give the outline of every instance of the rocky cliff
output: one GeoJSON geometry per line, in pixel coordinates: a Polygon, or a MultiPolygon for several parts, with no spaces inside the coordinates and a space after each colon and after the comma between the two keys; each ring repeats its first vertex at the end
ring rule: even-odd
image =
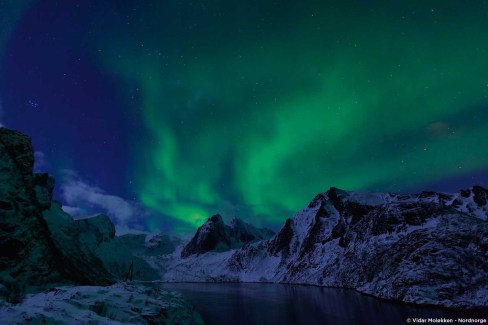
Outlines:
{"type": "Polygon", "coordinates": [[[0,284],[8,292],[16,292],[21,291],[27,286],[58,282],[67,282],[83,284],[110,284],[110,275],[102,268],[98,268],[98,263],[86,268],[80,267],[79,262],[74,256],[62,251],[62,247],[53,240],[47,223],[42,215],[51,208],[52,193],[54,185],[54,179],[46,174],[33,174],[34,157],[32,145],[30,139],[21,133],[0,127],[0,284]]]}
{"type": "Polygon", "coordinates": [[[356,193],[333,188],[316,196],[309,205],[287,220],[277,234],[265,229],[258,229],[236,218],[227,226],[219,215],[213,216],[199,229],[188,244],[178,246],[177,241],[161,234],[147,241],[144,235],[115,236],[115,228],[107,216],[100,215],[76,221],[63,211],[60,204],[52,201],[54,181],[48,174],[33,174],[33,151],[30,139],[18,132],[0,128],[0,293],[15,302],[14,293],[23,291],[26,286],[39,286],[56,283],[96,284],[104,285],[123,278],[130,263],[135,262],[135,278],[147,280],[161,278],[167,281],[231,281],[254,282],[259,281],[317,285],[350,288],[378,297],[396,301],[457,307],[488,307],[488,190],[477,185],[453,194],[430,192],[409,195],[385,193],[356,193]]]}
{"type": "Polygon", "coordinates": [[[386,193],[363,193],[349,192],[334,188],[315,197],[308,206],[286,221],[278,233],[271,239],[248,244],[230,253],[207,253],[202,256],[193,256],[166,267],[166,272],[162,277],[169,281],[234,281],[253,282],[258,281],[317,285],[350,288],[378,297],[396,301],[457,307],[488,307],[488,241],[487,204],[488,190],[478,186],[469,189],[453,194],[426,192],[410,195],[402,195],[386,193]]]}
{"type": "Polygon", "coordinates": [[[188,244],[183,249],[180,257],[185,258],[195,254],[197,255],[212,251],[220,252],[242,247],[245,244],[271,238],[275,233],[268,229],[259,229],[236,218],[231,221],[230,225],[225,225],[221,216],[217,214],[211,217],[199,228],[194,236],[188,244]]]}
{"type": "Polygon", "coordinates": [[[65,256],[69,256],[74,261],[80,272],[90,268],[97,270],[103,270],[111,279],[121,281],[125,280],[131,264],[134,263],[133,270],[133,280],[155,280],[159,278],[158,273],[152,268],[140,257],[145,255],[146,245],[145,241],[146,235],[129,234],[122,236],[115,236],[115,227],[109,218],[104,213],[85,218],[75,220],[70,215],[63,211],[61,205],[56,201],[52,203],[51,208],[43,212],[43,216],[47,223],[52,238],[55,244],[65,256]]]}
{"type": "Polygon", "coordinates": [[[144,235],[115,236],[115,227],[108,217],[102,214],[87,218],[75,220],[63,210],[60,203],[51,199],[55,180],[48,174],[33,174],[34,153],[30,139],[19,132],[0,128],[0,323],[119,323],[170,323],[203,324],[201,318],[188,301],[178,293],[168,293],[160,289],[122,284],[107,286],[117,280],[123,280],[129,268],[130,263],[134,262],[134,279],[155,279],[160,276],[145,260],[136,256],[140,254],[144,256],[171,252],[175,249],[169,237],[163,235],[155,236],[147,243],[144,235]],[[94,287],[85,285],[102,285],[106,287],[94,287]],[[37,292],[50,286],[46,292],[37,292]],[[69,285],[59,288],[51,288],[60,285],[69,285]]]}
{"type": "Polygon", "coordinates": [[[115,236],[115,227],[109,218],[102,214],[76,220],[64,211],[60,203],[51,199],[55,180],[47,174],[33,174],[34,155],[30,138],[17,131],[0,128],[0,286],[4,292],[22,292],[27,286],[40,286],[55,283],[62,283],[108,285],[117,280],[125,280],[130,264],[134,261],[134,271],[133,278],[139,280],[153,280],[158,278],[158,274],[141,256],[174,251],[168,236],[155,236],[150,244],[145,243],[145,235],[127,235],[119,237],[115,236]]]}

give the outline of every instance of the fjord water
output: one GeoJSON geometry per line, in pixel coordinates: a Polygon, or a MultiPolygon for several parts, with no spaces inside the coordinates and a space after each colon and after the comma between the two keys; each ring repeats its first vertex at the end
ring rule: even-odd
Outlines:
{"type": "Polygon", "coordinates": [[[450,317],[454,316],[451,312],[431,307],[420,307],[404,304],[384,302],[374,298],[363,295],[352,290],[293,285],[253,283],[163,283],[157,285],[167,290],[174,290],[182,292],[194,305],[206,324],[210,325],[217,324],[249,325],[258,324],[276,325],[315,324],[406,324],[408,318],[431,318],[450,317]]]}

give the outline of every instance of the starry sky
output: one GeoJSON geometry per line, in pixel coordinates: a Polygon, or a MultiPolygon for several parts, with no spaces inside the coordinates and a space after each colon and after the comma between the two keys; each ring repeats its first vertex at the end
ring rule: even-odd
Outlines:
{"type": "Polygon", "coordinates": [[[24,131],[34,139],[38,170],[47,171],[57,178],[56,196],[71,214],[80,216],[103,210],[113,218],[120,232],[136,230],[181,233],[192,231],[213,213],[220,213],[228,220],[235,215],[260,226],[276,228],[317,194],[333,186],[349,190],[407,192],[425,190],[454,191],[477,184],[488,186],[488,1],[262,1],[188,1],[0,0],[0,124],[24,131]]]}

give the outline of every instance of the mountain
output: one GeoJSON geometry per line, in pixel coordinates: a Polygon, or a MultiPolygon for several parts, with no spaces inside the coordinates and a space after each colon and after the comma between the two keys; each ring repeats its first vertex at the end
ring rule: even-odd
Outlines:
{"type": "Polygon", "coordinates": [[[101,259],[106,269],[118,280],[125,280],[127,276],[130,266],[133,262],[133,279],[138,280],[151,281],[160,279],[159,274],[156,270],[147,263],[144,257],[148,256],[172,253],[175,249],[168,236],[162,235],[153,237],[150,242],[146,240],[147,234],[126,234],[126,235],[114,237],[111,241],[104,242],[94,249],[95,254],[101,259]]]}
{"type": "Polygon", "coordinates": [[[146,235],[127,234],[122,236],[115,236],[115,227],[109,218],[104,213],[76,220],[68,214],[62,210],[60,202],[54,201],[49,209],[43,212],[43,216],[47,223],[51,237],[55,244],[64,255],[75,261],[79,272],[85,272],[91,268],[103,270],[107,276],[114,280],[125,280],[132,262],[133,264],[133,280],[155,280],[159,278],[158,273],[143,259],[138,255],[145,255],[146,245],[145,241],[146,235]]]}
{"type": "Polygon", "coordinates": [[[169,254],[173,253],[178,245],[181,245],[182,241],[180,238],[163,234],[158,234],[146,237],[145,248],[143,255],[146,256],[153,256],[158,255],[169,254]]]}
{"type": "Polygon", "coordinates": [[[23,291],[26,286],[60,282],[86,284],[111,284],[110,275],[98,263],[94,263],[89,269],[82,267],[80,272],[79,260],[72,255],[65,255],[51,236],[49,228],[43,214],[51,208],[54,179],[46,174],[33,174],[34,154],[30,138],[19,132],[0,127],[0,286],[10,293],[23,291]]]}
{"type": "MultiPolygon", "coordinates": [[[[15,303],[26,287],[59,284],[106,285],[125,278],[130,265],[134,264],[134,279],[145,280],[224,282],[272,282],[349,288],[384,299],[405,302],[467,308],[488,306],[488,190],[479,186],[453,193],[422,192],[418,194],[362,193],[330,188],[327,192],[318,194],[306,207],[287,220],[276,235],[266,229],[259,229],[236,218],[226,226],[220,215],[211,216],[197,231],[188,244],[169,236],[159,235],[148,238],[144,235],[116,236],[114,226],[108,217],[102,214],[76,220],[63,211],[60,203],[52,200],[54,180],[49,174],[33,174],[34,155],[30,138],[18,132],[0,128],[0,297],[15,303]]],[[[56,304],[85,303],[68,297],[52,302],[56,304]]]]}
{"type": "Polygon", "coordinates": [[[108,217],[102,214],[87,218],[76,220],[64,211],[60,203],[52,200],[55,179],[47,174],[33,174],[34,152],[30,138],[19,132],[0,128],[0,293],[9,300],[13,300],[31,286],[43,286],[54,284],[107,285],[111,284],[116,280],[123,280],[127,274],[130,264],[134,261],[134,279],[143,280],[153,280],[159,278],[158,274],[140,255],[168,252],[175,249],[166,237],[159,235],[159,241],[146,248],[145,235],[128,235],[119,237],[115,236],[115,227],[108,217]]]}
{"type": "Polygon", "coordinates": [[[108,217],[102,214],[76,220],[63,211],[60,203],[52,200],[54,179],[47,174],[33,174],[34,154],[30,138],[19,132],[0,128],[0,324],[21,323],[155,323],[203,324],[201,317],[183,296],[175,292],[169,293],[155,287],[135,286],[124,284],[111,285],[114,281],[124,279],[131,262],[134,266],[134,280],[148,280],[158,279],[159,275],[141,256],[173,252],[176,240],[164,235],[155,236],[146,242],[146,235],[135,235],[115,236],[115,227],[108,217]]]}
{"type": "MultiPolygon", "coordinates": [[[[212,251],[173,262],[166,260],[166,268],[162,278],[168,281],[209,281],[272,282],[316,285],[349,288],[384,299],[414,303],[439,305],[451,307],[488,307],[488,207],[487,202],[488,190],[479,186],[475,186],[470,189],[453,194],[430,192],[408,195],[385,193],[362,193],[345,191],[335,188],[317,195],[308,205],[287,221],[276,235],[268,240],[250,243],[234,251],[219,253],[212,251]]],[[[194,238],[200,238],[202,231],[198,231],[194,238]]],[[[202,228],[209,227],[208,221],[202,228]]]]}
{"type": "Polygon", "coordinates": [[[241,220],[236,218],[231,221],[230,225],[225,225],[221,216],[217,214],[209,218],[196,232],[196,233],[189,243],[184,247],[181,253],[181,257],[185,258],[195,254],[197,255],[212,251],[227,251],[231,249],[239,248],[248,243],[254,242],[267,239],[273,236],[274,232],[268,229],[259,229],[241,220]]]}

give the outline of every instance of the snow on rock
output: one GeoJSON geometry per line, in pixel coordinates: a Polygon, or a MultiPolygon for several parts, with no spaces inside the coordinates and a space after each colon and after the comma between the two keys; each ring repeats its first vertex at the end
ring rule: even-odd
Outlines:
{"type": "MultiPolygon", "coordinates": [[[[431,192],[415,194],[367,193],[350,192],[334,188],[319,194],[304,208],[286,222],[276,235],[265,229],[258,229],[237,219],[226,226],[219,215],[210,217],[186,246],[161,234],[146,241],[145,235],[129,235],[116,237],[113,225],[105,215],[98,215],[87,219],[75,220],[63,211],[59,203],[52,201],[54,179],[46,174],[32,174],[34,157],[30,139],[22,133],[0,128],[0,298],[9,301],[17,301],[28,286],[43,286],[54,283],[104,285],[123,278],[130,265],[134,261],[134,278],[144,280],[161,278],[166,281],[258,281],[345,287],[389,300],[454,307],[488,307],[488,189],[478,186],[452,194],[431,192]]],[[[64,287],[63,294],[72,290],[64,287]]]]}
{"type": "Polygon", "coordinates": [[[203,324],[201,317],[187,300],[180,294],[176,292],[168,292],[157,288],[142,286],[136,286],[120,283],[107,287],[88,286],[78,287],[63,287],[53,288],[37,294],[30,294],[19,304],[14,305],[7,303],[0,307],[0,324],[6,324],[142,324],[203,324]]]}
{"type": "Polygon", "coordinates": [[[212,251],[220,252],[241,247],[247,243],[254,242],[270,238],[275,233],[268,229],[259,229],[236,218],[231,221],[230,225],[225,225],[221,216],[217,214],[211,217],[199,228],[194,236],[188,244],[184,248],[181,253],[181,257],[185,258],[193,255],[197,255],[212,251]]]}
{"type": "MultiPolygon", "coordinates": [[[[415,303],[467,308],[488,306],[488,257],[487,190],[477,185],[470,189],[453,194],[425,192],[419,194],[403,195],[388,193],[356,193],[333,188],[316,196],[309,205],[287,220],[278,233],[270,239],[246,244],[241,248],[219,253],[215,251],[191,255],[181,260],[177,254],[151,259],[152,265],[160,268],[164,281],[214,281],[275,282],[353,288],[361,292],[385,299],[415,303]]],[[[202,239],[202,233],[210,233],[208,221],[193,238],[202,239]]]]}
{"type": "Polygon", "coordinates": [[[230,223],[227,229],[231,242],[231,248],[239,248],[246,244],[263,240],[268,239],[274,236],[275,232],[267,228],[255,228],[252,224],[244,222],[244,221],[238,218],[233,218],[230,223]]]}

